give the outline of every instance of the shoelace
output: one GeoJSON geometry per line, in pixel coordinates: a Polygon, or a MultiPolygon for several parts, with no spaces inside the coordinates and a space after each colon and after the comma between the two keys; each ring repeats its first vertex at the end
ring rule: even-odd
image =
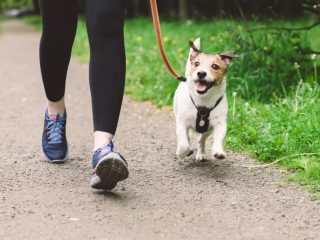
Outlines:
{"type": "Polygon", "coordinates": [[[46,129],[48,132],[49,137],[48,135],[49,144],[58,144],[63,142],[63,134],[64,128],[66,121],[65,119],[60,118],[56,120],[50,120],[47,125],[46,128],[46,129]]]}

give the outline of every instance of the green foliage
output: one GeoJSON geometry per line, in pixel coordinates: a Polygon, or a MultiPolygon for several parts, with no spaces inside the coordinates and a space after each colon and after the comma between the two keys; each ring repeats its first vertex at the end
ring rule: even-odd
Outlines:
{"type": "Polygon", "coordinates": [[[26,6],[31,6],[33,1],[31,0],[1,0],[0,6],[0,10],[1,8],[3,9],[16,8],[20,8],[26,6]]]}
{"type": "Polygon", "coordinates": [[[41,31],[42,27],[42,25],[41,18],[38,16],[31,16],[23,18],[23,21],[28,24],[31,25],[36,28],[37,31],[41,31]]]}
{"type": "Polygon", "coordinates": [[[270,104],[249,103],[237,97],[232,99],[233,104],[229,119],[229,131],[227,141],[228,146],[239,151],[243,150],[252,154],[252,156],[265,162],[272,162],[280,159],[284,159],[278,163],[292,171],[298,173],[294,176],[304,184],[309,185],[312,191],[320,190],[320,124],[319,120],[320,112],[320,87],[316,80],[315,76],[310,83],[300,82],[295,91],[292,91],[286,98],[276,99],[270,104]]]}
{"type": "Polygon", "coordinates": [[[303,42],[308,42],[305,37],[297,33],[293,33],[284,31],[271,32],[267,31],[255,31],[250,33],[243,31],[239,25],[235,35],[234,33],[231,41],[239,43],[237,50],[240,52],[240,59],[235,63],[238,68],[230,73],[229,82],[231,89],[238,92],[245,100],[254,99],[259,101],[268,102],[274,94],[275,95],[283,97],[289,89],[297,84],[297,79],[293,70],[294,62],[298,62],[302,64],[303,74],[306,74],[312,71],[312,66],[309,58],[300,54],[299,51],[303,47],[299,45],[303,42]]]}
{"type": "MultiPolygon", "coordinates": [[[[284,24],[280,21],[269,24],[252,22],[244,23],[227,20],[221,20],[212,22],[188,22],[184,23],[170,22],[163,22],[162,27],[165,47],[170,60],[178,71],[183,75],[188,51],[188,40],[202,37],[203,51],[216,53],[234,49],[241,57],[235,61],[229,72],[228,82],[230,91],[237,91],[245,100],[254,99],[259,101],[268,102],[273,95],[284,96],[291,86],[295,86],[299,80],[295,75],[293,67],[295,62],[300,62],[302,74],[309,75],[313,70],[309,56],[299,54],[299,50],[311,48],[308,34],[299,34],[295,32],[281,31],[258,31],[248,32],[247,29],[252,28],[284,24]]],[[[160,57],[156,44],[152,24],[149,18],[126,21],[127,70],[128,74],[126,91],[133,94],[138,100],[149,100],[158,105],[171,105],[173,94],[178,82],[173,81],[165,69],[160,57]]],[[[84,22],[80,21],[74,49],[75,54],[84,60],[88,60],[89,48],[84,22]]],[[[312,46],[317,47],[317,45],[320,41],[312,41],[312,46]]],[[[302,25],[301,21],[291,25],[298,26],[302,25]]]]}

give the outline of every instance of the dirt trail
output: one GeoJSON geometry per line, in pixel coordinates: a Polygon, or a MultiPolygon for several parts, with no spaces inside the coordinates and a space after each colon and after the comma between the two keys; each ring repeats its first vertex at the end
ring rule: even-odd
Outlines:
{"type": "Polygon", "coordinates": [[[88,79],[88,67],[72,59],[67,83],[68,135],[71,159],[65,165],[53,165],[46,163],[40,150],[40,139],[43,122],[43,114],[45,98],[42,86],[37,54],[39,35],[19,22],[6,22],[3,26],[3,32],[0,38],[0,113],[0,239],[174,239],[273,239],[320,239],[320,201],[310,201],[305,190],[295,185],[282,186],[283,178],[277,169],[250,169],[237,167],[236,164],[256,164],[251,160],[241,154],[229,153],[227,160],[196,163],[191,160],[181,163],[177,161],[174,154],[175,150],[174,122],[172,114],[156,110],[147,103],[137,103],[125,98],[116,141],[117,150],[121,151],[130,163],[130,178],[121,184],[111,193],[96,191],[89,187],[92,140],[92,123],[88,79]]]}

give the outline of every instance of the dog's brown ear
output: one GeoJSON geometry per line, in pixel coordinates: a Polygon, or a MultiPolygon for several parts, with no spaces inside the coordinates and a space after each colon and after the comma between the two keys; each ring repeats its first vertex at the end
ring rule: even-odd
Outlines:
{"type": "Polygon", "coordinates": [[[231,62],[233,58],[237,58],[239,56],[237,55],[233,52],[231,51],[229,51],[221,54],[219,54],[219,55],[222,61],[227,65],[229,65],[231,62]]]}
{"type": "Polygon", "coordinates": [[[202,51],[198,49],[195,45],[193,41],[189,41],[189,46],[190,46],[192,50],[190,56],[190,61],[192,62],[202,51]]]}

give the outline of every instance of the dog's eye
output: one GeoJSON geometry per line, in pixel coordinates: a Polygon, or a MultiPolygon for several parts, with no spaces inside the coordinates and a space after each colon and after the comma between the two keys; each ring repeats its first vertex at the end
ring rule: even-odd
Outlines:
{"type": "Polygon", "coordinates": [[[194,64],[197,68],[200,64],[200,62],[195,62],[194,64]]]}
{"type": "Polygon", "coordinates": [[[213,64],[212,67],[214,70],[219,70],[220,68],[217,64],[213,64]]]}

